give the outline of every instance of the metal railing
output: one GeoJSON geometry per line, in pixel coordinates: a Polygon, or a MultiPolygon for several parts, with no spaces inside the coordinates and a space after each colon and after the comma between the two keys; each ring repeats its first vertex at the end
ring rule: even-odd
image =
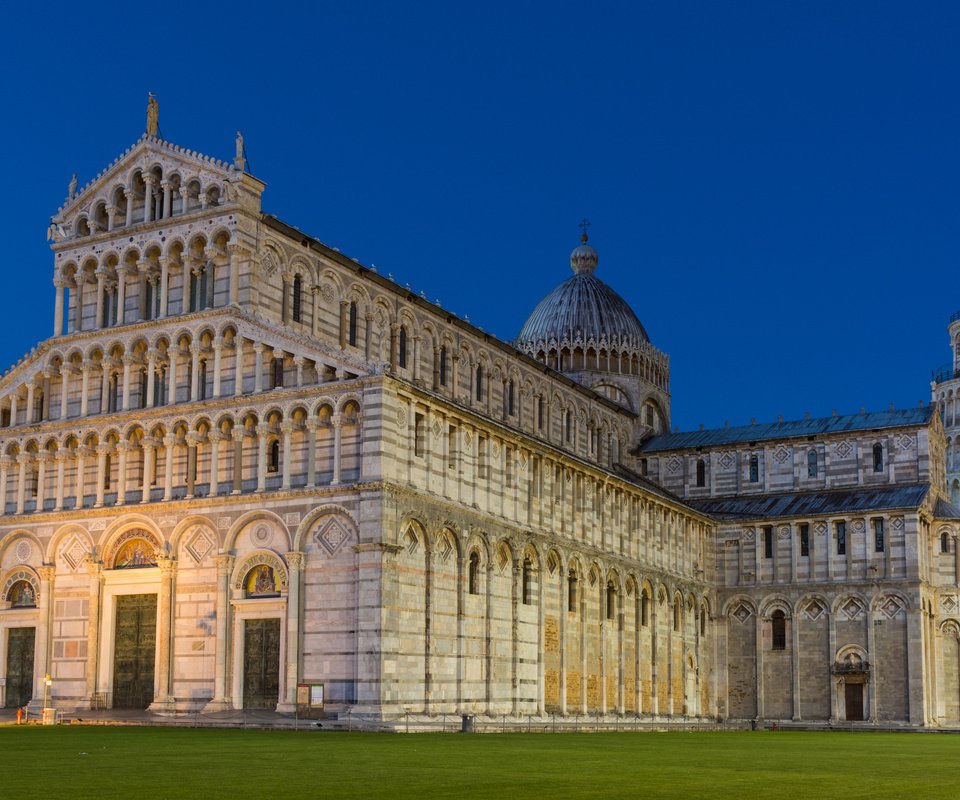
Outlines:
{"type": "Polygon", "coordinates": [[[946,364],[937,368],[932,371],[932,380],[938,384],[951,380],[960,378],[960,369],[955,368],[953,364],[946,364]]]}

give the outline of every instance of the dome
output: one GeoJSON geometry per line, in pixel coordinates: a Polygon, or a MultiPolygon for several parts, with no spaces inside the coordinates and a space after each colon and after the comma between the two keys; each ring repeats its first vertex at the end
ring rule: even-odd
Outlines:
{"type": "Polygon", "coordinates": [[[650,342],[646,332],[632,309],[614,290],[593,274],[599,260],[596,251],[587,244],[585,235],[583,243],[572,251],[569,262],[575,274],[550,292],[535,308],[517,336],[517,345],[522,349],[538,342],[592,340],[635,346],[650,342]]]}

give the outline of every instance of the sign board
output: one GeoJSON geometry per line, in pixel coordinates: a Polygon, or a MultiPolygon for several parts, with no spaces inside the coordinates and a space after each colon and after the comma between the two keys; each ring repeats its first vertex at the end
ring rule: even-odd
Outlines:
{"type": "Polygon", "coordinates": [[[297,685],[297,705],[318,709],[322,709],[324,702],[324,684],[310,684],[302,683],[297,685]]]}

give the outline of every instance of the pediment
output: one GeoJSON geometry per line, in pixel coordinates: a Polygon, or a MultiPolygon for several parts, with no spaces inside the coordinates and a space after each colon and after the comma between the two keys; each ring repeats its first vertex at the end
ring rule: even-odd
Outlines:
{"type": "Polygon", "coordinates": [[[240,177],[243,173],[232,164],[176,145],[161,139],[144,134],[141,138],[65,202],[53,218],[54,227],[60,226],[61,231],[52,231],[55,242],[73,235],[75,226],[81,216],[91,218],[105,207],[122,205],[122,190],[135,185],[140,175],[153,172],[162,180],[172,180],[179,186],[187,186],[194,182],[201,192],[213,185],[218,186],[223,197],[228,193],[227,183],[240,177]]]}

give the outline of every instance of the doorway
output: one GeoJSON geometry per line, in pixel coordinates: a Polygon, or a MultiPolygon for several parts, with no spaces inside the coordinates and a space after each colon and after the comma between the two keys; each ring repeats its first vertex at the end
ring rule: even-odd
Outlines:
{"type": "Polygon", "coordinates": [[[863,708],[863,694],[864,684],[845,682],[845,697],[846,721],[864,721],[863,708]]]}
{"type": "Polygon", "coordinates": [[[6,689],[5,708],[15,708],[26,705],[32,698],[35,639],[36,628],[12,628],[8,630],[6,669],[6,689]]]}
{"type": "Polygon", "coordinates": [[[243,707],[251,709],[260,708],[275,708],[279,700],[280,624],[280,619],[245,619],[244,632],[243,692],[243,707]]]}
{"type": "Polygon", "coordinates": [[[114,660],[113,708],[146,709],[154,698],[157,607],[157,594],[141,594],[137,595],[121,595],[117,596],[114,660]]]}

